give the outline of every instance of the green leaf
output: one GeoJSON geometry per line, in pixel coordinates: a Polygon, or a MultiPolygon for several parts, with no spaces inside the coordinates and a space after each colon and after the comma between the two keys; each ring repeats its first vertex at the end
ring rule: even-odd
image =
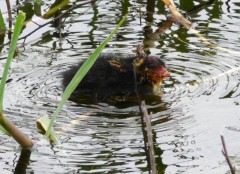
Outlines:
{"type": "Polygon", "coordinates": [[[0,130],[4,133],[9,136],[11,136],[11,134],[5,129],[3,129],[5,128],[0,125],[0,130]]]}
{"type": "MultiPolygon", "coordinates": [[[[37,127],[40,131],[41,130],[42,133],[45,134],[49,125],[50,121],[49,117],[47,116],[49,115],[44,115],[44,116],[38,119],[36,123],[37,123],[37,127]]],[[[58,144],[60,142],[54,130],[53,129],[52,127],[50,130],[50,138],[49,136],[50,140],[51,140],[56,144],[58,144]]]]}
{"type": "Polygon", "coordinates": [[[49,11],[46,12],[43,16],[43,18],[47,19],[53,15],[58,11],[61,10],[69,4],[70,0],[65,0],[61,1],[58,1],[62,3],[56,5],[56,4],[51,7],[49,11]]]}
{"type": "Polygon", "coordinates": [[[0,112],[0,129],[2,132],[9,136],[11,136],[11,135],[1,124],[2,123],[3,125],[3,120],[4,120],[2,112],[0,112]]]}
{"type": "MultiPolygon", "coordinates": [[[[3,108],[3,103],[4,91],[7,78],[9,68],[15,51],[17,44],[18,38],[22,29],[23,23],[25,19],[25,14],[21,12],[20,12],[18,16],[16,21],[12,38],[10,45],[10,49],[8,54],[7,61],[5,65],[1,81],[0,88],[0,112],[2,112],[3,108]]],[[[5,128],[0,125],[0,130],[2,130],[5,134],[10,135],[10,134],[5,128]]],[[[0,24],[2,19],[1,20],[2,15],[0,13],[0,24]]]]}
{"type": "Polygon", "coordinates": [[[2,17],[1,9],[0,11],[0,31],[5,31],[6,29],[6,27],[3,16],[2,17]]]}
{"type": "Polygon", "coordinates": [[[19,12],[15,25],[13,34],[12,39],[10,45],[10,49],[8,54],[7,61],[5,65],[0,86],[0,112],[2,112],[3,106],[3,99],[5,86],[7,78],[8,72],[12,59],[14,55],[15,50],[17,46],[17,44],[18,38],[22,29],[23,23],[25,19],[25,14],[23,12],[19,12]]]}
{"type": "Polygon", "coordinates": [[[127,17],[128,14],[126,14],[121,20],[115,28],[110,34],[88,58],[80,68],[73,78],[69,85],[66,88],[63,94],[62,99],[59,104],[52,117],[46,133],[47,138],[48,137],[50,136],[52,127],[57,117],[63,106],[66,102],[77,86],[89,70],[92,66],[102,51],[106,45],[111,39],[116,32],[123,23],[127,17]]]}

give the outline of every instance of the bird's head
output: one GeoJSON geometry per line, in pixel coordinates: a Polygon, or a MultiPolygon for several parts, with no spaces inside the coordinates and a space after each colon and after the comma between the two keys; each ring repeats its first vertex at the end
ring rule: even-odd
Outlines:
{"type": "Polygon", "coordinates": [[[145,56],[135,61],[135,65],[140,82],[141,83],[148,83],[152,84],[154,88],[158,88],[162,82],[164,80],[170,76],[170,74],[167,70],[165,66],[165,64],[162,60],[155,56],[145,56]]]}

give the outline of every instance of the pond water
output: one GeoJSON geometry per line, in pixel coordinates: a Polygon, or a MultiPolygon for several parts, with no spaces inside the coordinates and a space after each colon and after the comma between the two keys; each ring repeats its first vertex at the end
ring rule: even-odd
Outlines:
{"type": "MultiPolygon", "coordinates": [[[[131,10],[125,22],[103,52],[121,54],[133,54],[137,45],[143,43],[149,50],[151,54],[159,55],[165,62],[171,76],[161,87],[162,93],[158,98],[146,100],[148,111],[152,113],[153,138],[156,156],[158,172],[167,174],[186,173],[201,173],[205,174],[230,173],[227,163],[222,153],[222,147],[220,135],[224,135],[230,157],[237,170],[240,166],[240,82],[240,50],[240,2],[233,0],[217,1],[185,15],[201,35],[213,44],[205,43],[201,38],[181,25],[175,24],[168,28],[169,23],[166,19],[167,10],[162,3],[156,3],[155,14],[146,16],[146,1],[120,0],[113,1],[101,0],[94,4],[88,4],[75,9],[66,19],[61,34],[65,37],[60,38],[53,23],[41,29],[26,39],[24,47],[19,47],[17,58],[13,60],[4,100],[4,113],[25,133],[34,140],[35,145],[30,157],[27,173],[134,173],[148,173],[138,106],[135,102],[106,103],[102,102],[84,101],[82,103],[68,102],[58,118],[55,127],[61,139],[61,145],[53,145],[39,133],[36,127],[36,120],[45,114],[52,114],[60,100],[63,90],[61,74],[71,66],[86,58],[108,35],[127,11],[131,10]],[[155,32],[160,25],[164,32],[155,32]]],[[[0,169],[4,174],[13,173],[17,164],[21,150],[16,142],[0,132],[0,169]]],[[[34,6],[32,2],[24,1],[17,5],[12,1],[15,17],[17,8],[27,13],[27,18],[42,24],[49,20],[38,17],[33,13],[34,6]]],[[[175,1],[182,14],[198,5],[198,1],[175,1]]],[[[8,48],[4,47],[0,56],[1,74],[5,64],[8,48]]],[[[21,35],[25,35],[38,26],[32,22],[28,22],[21,35]]],[[[47,1],[41,8],[42,14],[46,13],[53,4],[60,1],[47,1]]],[[[6,19],[7,17],[5,2],[1,0],[1,9],[6,19]]],[[[5,37],[5,43],[9,40],[5,37]]]]}

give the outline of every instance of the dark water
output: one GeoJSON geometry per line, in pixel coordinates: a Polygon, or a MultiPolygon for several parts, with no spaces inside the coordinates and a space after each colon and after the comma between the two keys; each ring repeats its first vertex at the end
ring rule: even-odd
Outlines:
{"type": "MultiPolygon", "coordinates": [[[[46,113],[51,114],[55,109],[61,98],[62,90],[61,79],[61,73],[72,65],[87,57],[108,35],[116,25],[120,19],[131,7],[131,11],[125,23],[104,50],[105,53],[119,53],[132,54],[138,44],[144,42],[146,47],[149,46],[151,54],[159,55],[165,62],[172,76],[162,86],[162,93],[159,98],[147,100],[147,107],[152,113],[153,138],[157,160],[157,168],[160,173],[172,174],[179,173],[201,173],[206,174],[229,173],[229,168],[222,153],[220,135],[224,135],[230,157],[237,169],[239,168],[240,124],[239,116],[240,112],[239,104],[240,100],[240,67],[240,41],[240,4],[237,0],[227,1],[219,1],[188,14],[187,18],[192,21],[195,28],[205,38],[214,45],[208,45],[192,32],[180,25],[174,24],[164,32],[160,34],[155,32],[159,25],[167,26],[166,17],[167,12],[162,3],[157,3],[153,17],[146,15],[146,1],[107,1],[103,0],[94,5],[86,5],[74,10],[66,20],[63,32],[64,37],[60,40],[53,24],[49,25],[27,38],[25,47],[19,47],[19,53],[12,63],[10,78],[11,80],[7,85],[4,103],[4,110],[7,116],[27,134],[35,143],[35,147],[31,154],[30,163],[27,169],[27,173],[147,173],[145,156],[138,106],[132,102],[112,104],[101,102],[84,101],[82,105],[69,101],[62,111],[56,123],[55,129],[59,133],[62,144],[58,145],[51,145],[36,129],[35,121],[46,113]],[[139,8],[143,13],[140,21],[139,8]]],[[[5,174],[12,173],[16,167],[21,150],[15,142],[1,133],[0,137],[0,170],[5,174]]],[[[21,2],[19,9],[29,13],[27,17],[41,24],[47,21],[40,18],[33,14],[33,2],[21,2]]],[[[175,2],[183,13],[191,9],[198,4],[197,1],[184,1],[175,2]]],[[[37,27],[33,22],[28,23],[21,36],[26,34],[37,27]]],[[[5,47],[2,51],[0,59],[2,72],[5,63],[7,48],[5,47]]],[[[42,7],[43,14],[47,11],[54,1],[47,1],[42,7]]],[[[0,1],[2,13],[7,17],[4,1],[0,1]]],[[[5,42],[9,41],[6,36],[5,42]]]]}

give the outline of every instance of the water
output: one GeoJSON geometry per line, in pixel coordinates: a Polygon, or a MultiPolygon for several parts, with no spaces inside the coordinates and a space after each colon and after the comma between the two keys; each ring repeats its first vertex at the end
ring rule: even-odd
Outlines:
{"type": "MultiPolygon", "coordinates": [[[[229,168],[222,153],[220,135],[224,135],[230,157],[234,165],[239,169],[239,142],[239,116],[240,90],[239,85],[240,73],[239,42],[240,35],[239,28],[239,17],[240,4],[237,0],[230,1],[216,2],[186,16],[193,22],[195,29],[217,47],[212,47],[203,42],[200,38],[180,25],[174,24],[162,33],[153,33],[158,27],[159,23],[166,20],[166,10],[159,2],[152,19],[143,14],[140,22],[139,7],[144,14],[146,10],[146,3],[141,1],[107,1],[103,0],[94,5],[86,5],[77,9],[66,20],[63,32],[65,37],[60,41],[52,24],[42,29],[28,38],[24,47],[20,47],[18,57],[13,61],[4,101],[4,113],[25,133],[34,140],[35,144],[26,173],[90,173],[147,173],[141,126],[138,107],[134,102],[116,103],[109,103],[89,101],[84,100],[82,104],[69,101],[61,113],[54,127],[60,136],[61,145],[51,145],[36,129],[35,121],[46,113],[51,114],[55,109],[61,98],[62,90],[61,79],[61,73],[72,65],[87,57],[108,35],[128,8],[131,7],[131,11],[125,23],[104,50],[105,53],[117,53],[132,54],[138,44],[144,40],[145,45],[149,46],[151,54],[159,55],[166,62],[167,68],[171,73],[171,77],[162,86],[162,93],[159,97],[147,99],[148,110],[152,113],[153,138],[156,155],[158,173],[205,173],[209,174],[222,173],[229,173],[229,168]]],[[[0,133],[0,170],[5,174],[13,172],[17,164],[21,150],[15,141],[0,133]]],[[[177,5],[183,12],[192,9],[198,2],[178,1],[177,5]]],[[[22,33],[22,37],[37,26],[33,23],[29,23],[22,33]]],[[[4,66],[7,49],[5,46],[0,57],[1,67],[4,66]]],[[[21,2],[20,9],[33,9],[33,4],[21,2]]],[[[46,21],[29,12],[29,16],[41,24],[46,21]]],[[[48,1],[42,8],[42,13],[46,12],[54,1],[48,1]]],[[[6,18],[6,9],[3,5],[1,9],[6,18]]],[[[5,42],[9,41],[5,36],[5,42]]]]}

